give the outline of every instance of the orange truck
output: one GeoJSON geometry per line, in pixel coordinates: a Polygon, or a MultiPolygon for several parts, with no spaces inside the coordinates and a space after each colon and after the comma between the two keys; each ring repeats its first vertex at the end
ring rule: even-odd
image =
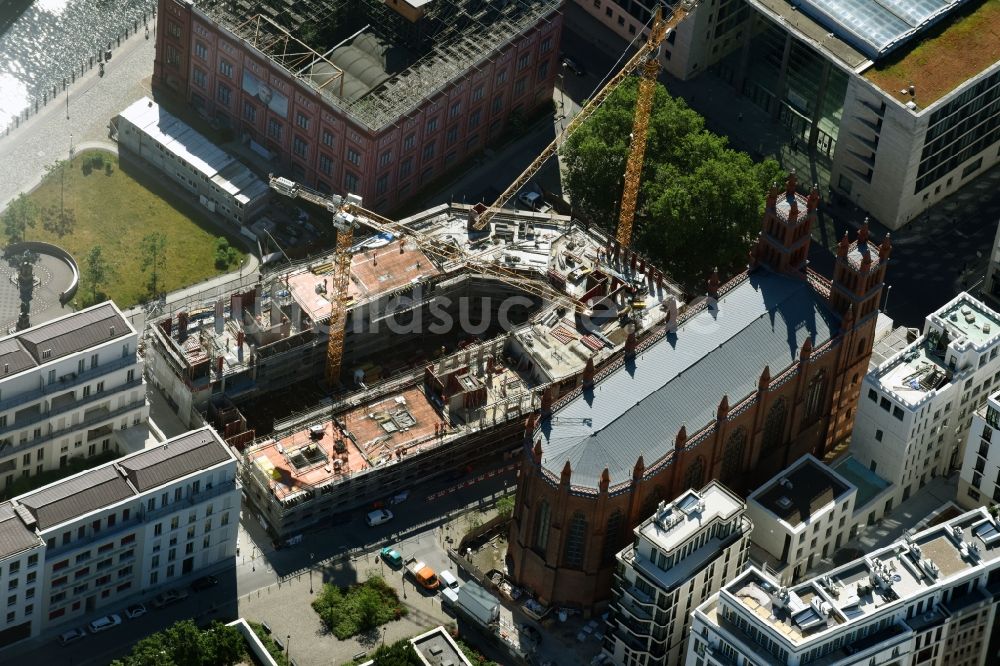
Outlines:
{"type": "Polygon", "coordinates": [[[416,558],[410,557],[404,563],[406,570],[421,587],[428,590],[436,590],[440,587],[440,582],[434,570],[422,561],[418,561],[416,558]]]}

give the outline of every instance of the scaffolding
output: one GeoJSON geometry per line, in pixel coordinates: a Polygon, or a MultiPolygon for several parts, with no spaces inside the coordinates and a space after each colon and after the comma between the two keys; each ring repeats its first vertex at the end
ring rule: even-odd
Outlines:
{"type": "Polygon", "coordinates": [[[209,16],[290,75],[321,95],[327,102],[373,132],[398,122],[472,69],[480,69],[500,53],[504,46],[560,10],[561,0],[439,0],[426,6],[424,15],[417,23],[406,20],[380,0],[205,0],[199,5],[209,16]],[[387,72],[387,77],[355,100],[344,99],[344,70],[329,57],[339,42],[357,35],[358,28],[371,30],[390,43],[413,54],[413,61],[399,72],[387,72]],[[316,77],[317,64],[328,71],[316,77]],[[330,44],[314,43],[325,38],[330,44]]]}

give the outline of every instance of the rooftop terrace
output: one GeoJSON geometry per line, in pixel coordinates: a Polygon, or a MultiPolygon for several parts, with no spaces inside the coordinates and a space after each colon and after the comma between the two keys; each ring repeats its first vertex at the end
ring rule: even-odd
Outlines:
{"type": "Polygon", "coordinates": [[[989,68],[1000,61],[1000,0],[971,0],[962,7],[922,34],[920,39],[907,44],[892,56],[867,69],[863,75],[878,87],[902,101],[910,101],[910,95],[901,93],[912,83],[917,91],[914,99],[919,106],[925,108],[936,102],[964,82],[989,68]]]}
{"type": "Polygon", "coordinates": [[[981,349],[989,344],[1000,340],[1000,315],[987,307],[977,300],[964,294],[952,301],[934,314],[935,318],[943,322],[945,327],[950,333],[962,336],[976,347],[981,349]]]}
{"type": "Polygon", "coordinates": [[[886,547],[792,588],[779,587],[777,583],[756,569],[751,569],[724,587],[720,597],[722,603],[743,606],[779,635],[784,637],[798,649],[805,643],[820,638],[827,629],[854,622],[863,623],[883,609],[905,601],[928,589],[948,582],[1000,557],[1000,525],[983,509],[969,512],[886,547]]]}

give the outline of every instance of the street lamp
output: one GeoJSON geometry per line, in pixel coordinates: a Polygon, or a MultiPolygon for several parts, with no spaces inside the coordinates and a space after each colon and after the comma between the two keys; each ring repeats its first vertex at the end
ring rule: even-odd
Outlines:
{"type": "Polygon", "coordinates": [[[887,286],[885,302],[882,310],[887,316],[887,308],[889,297],[891,293],[892,284],[887,286]]]}
{"type": "Polygon", "coordinates": [[[314,592],[313,588],[312,575],[313,563],[315,554],[311,552],[309,553],[310,561],[309,577],[310,583],[310,595],[314,592]]]}
{"type": "Polygon", "coordinates": [[[286,664],[291,664],[290,653],[290,633],[286,637],[286,664]]]}

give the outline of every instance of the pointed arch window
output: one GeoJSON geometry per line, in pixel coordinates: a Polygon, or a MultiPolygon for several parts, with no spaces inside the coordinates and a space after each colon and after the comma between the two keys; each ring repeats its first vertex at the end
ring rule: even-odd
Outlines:
{"type": "Polygon", "coordinates": [[[602,562],[606,563],[614,560],[616,552],[619,550],[623,540],[624,516],[622,511],[618,508],[609,516],[606,527],[602,553],[602,562]]]}
{"type": "Polygon", "coordinates": [[[587,521],[584,513],[580,512],[575,512],[570,521],[564,551],[564,562],[565,566],[578,569],[582,567],[584,559],[587,533],[587,521]]]}
{"type": "Polygon", "coordinates": [[[691,464],[686,471],[684,479],[684,487],[689,488],[700,489],[704,483],[705,465],[703,456],[698,456],[691,464]]]}
{"type": "Polygon", "coordinates": [[[810,382],[807,389],[805,405],[805,416],[806,420],[812,420],[818,417],[821,409],[825,401],[826,381],[826,374],[825,370],[821,370],[810,382]]]}
{"type": "Polygon", "coordinates": [[[727,485],[732,485],[738,478],[743,471],[742,464],[746,441],[746,429],[741,427],[738,430],[731,434],[726,443],[723,453],[722,467],[720,476],[720,480],[727,485]]]}
{"type": "Polygon", "coordinates": [[[762,439],[762,450],[766,452],[779,447],[784,443],[784,436],[787,417],[787,402],[785,398],[779,398],[771,407],[765,420],[762,439]]]}
{"type": "Polygon", "coordinates": [[[534,539],[533,540],[535,550],[544,553],[546,549],[549,534],[550,518],[550,510],[549,503],[544,499],[540,502],[536,511],[534,539]]]}

